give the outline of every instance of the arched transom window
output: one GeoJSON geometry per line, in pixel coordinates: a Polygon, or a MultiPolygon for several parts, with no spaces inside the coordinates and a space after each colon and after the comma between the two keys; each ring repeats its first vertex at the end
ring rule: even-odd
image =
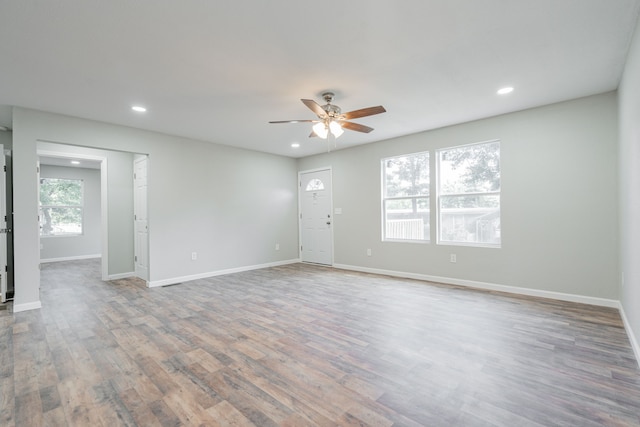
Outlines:
{"type": "Polygon", "coordinates": [[[324,184],[320,179],[315,178],[315,179],[310,180],[306,187],[305,191],[314,191],[323,190],[325,189],[324,184]]]}

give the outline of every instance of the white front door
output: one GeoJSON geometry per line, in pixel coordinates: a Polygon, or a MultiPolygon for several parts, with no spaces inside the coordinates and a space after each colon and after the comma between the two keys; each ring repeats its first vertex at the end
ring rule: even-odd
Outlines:
{"type": "Polygon", "coordinates": [[[6,302],[7,285],[8,285],[7,279],[8,275],[6,267],[7,265],[7,236],[6,205],[6,165],[3,145],[0,144],[0,302],[6,302]]]}
{"type": "Polygon", "coordinates": [[[300,173],[300,185],[299,189],[300,211],[301,246],[300,253],[301,261],[329,265],[333,264],[333,240],[332,229],[333,219],[332,214],[331,169],[300,173]]]}
{"type": "Polygon", "coordinates": [[[134,253],[135,273],[137,277],[147,281],[149,280],[148,233],[147,182],[148,156],[139,156],[134,161],[134,231],[135,235],[134,246],[134,253]]]}

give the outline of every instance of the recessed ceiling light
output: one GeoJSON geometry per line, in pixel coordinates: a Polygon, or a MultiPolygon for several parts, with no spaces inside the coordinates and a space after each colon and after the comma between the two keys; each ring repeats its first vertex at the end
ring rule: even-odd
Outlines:
{"type": "Polygon", "coordinates": [[[71,160],[70,163],[75,165],[79,165],[80,163],[80,161],[75,160],[71,160]]]}
{"type": "Polygon", "coordinates": [[[134,111],[139,112],[145,112],[148,110],[145,107],[141,106],[133,106],[130,108],[134,111]]]}
{"type": "Polygon", "coordinates": [[[501,95],[505,95],[510,93],[515,89],[512,87],[506,87],[499,89],[497,92],[497,94],[501,95]]]}
{"type": "Polygon", "coordinates": [[[300,146],[300,144],[298,143],[292,143],[291,146],[293,148],[299,148],[300,146]]]}

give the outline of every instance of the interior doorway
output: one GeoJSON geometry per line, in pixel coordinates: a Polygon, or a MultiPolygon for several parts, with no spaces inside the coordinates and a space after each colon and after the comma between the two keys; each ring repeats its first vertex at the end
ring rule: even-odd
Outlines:
{"type": "MultiPolygon", "coordinates": [[[[140,154],[122,151],[72,145],[63,143],[38,140],[38,155],[44,153],[50,156],[75,157],[82,155],[88,158],[100,158],[101,164],[101,279],[105,281],[122,279],[136,276],[135,255],[134,206],[135,191],[134,184],[134,160],[140,157],[148,158],[147,154],[140,154]]],[[[150,276],[151,272],[147,256],[146,277],[150,276]]],[[[145,201],[148,196],[144,195],[145,201]]]]}
{"type": "Polygon", "coordinates": [[[4,145],[0,144],[0,150],[3,154],[0,158],[0,303],[5,303],[7,300],[7,295],[9,287],[7,258],[8,246],[8,235],[10,231],[7,224],[6,189],[7,176],[6,160],[4,154],[4,145]]]}
{"type": "Polygon", "coordinates": [[[107,180],[108,172],[107,157],[78,153],[68,153],[38,149],[39,159],[37,169],[38,173],[39,219],[41,229],[40,236],[41,262],[49,262],[101,257],[101,280],[108,280],[108,238],[106,230],[108,211],[108,189],[107,180]],[[69,173],[75,178],[68,181],[82,181],[83,202],[82,211],[82,232],[78,235],[71,236],[51,237],[43,236],[44,215],[41,188],[43,180],[49,180],[53,178],[44,178],[49,174],[43,174],[42,169],[52,167],[59,171],[70,170],[70,172],[56,172],[54,180],[59,179],[63,176],[70,178],[69,173]],[[84,169],[88,171],[97,170],[99,174],[99,181],[89,188],[86,181],[86,176],[76,176],[72,168],[84,169]],[[86,202],[90,198],[95,202],[90,204],[97,209],[90,209],[86,202]],[[97,253],[93,250],[86,251],[86,247],[99,248],[97,253]],[[55,245],[54,240],[65,243],[61,246],[55,245]],[[94,244],[88,244],[87,241],[90,237],[94,240],[94,244]],[[95,189],[99,189],[99,195],[93,194],[95,189]],[[99,210],[96,204],[99,198],[99,210]],[[86,230],[90,228],[93,232],[86,230]],[[43,239],[47,239],[46,243],[43,239]]]}
{"type": "Polygon", "coordinates": [[[4,209],[5,231],[6,245],[2,245],[6,250],[5,283],[5,287],[2,293],[4,297],[4,301],[13,300],[14,294],[14,258],[13,249],[14,245],[13,232],[13,173],[11,145],[7,146],[2,145],[5,162],[3,167],[5,183],[4,187],[5,191],[5,195],[4,199],[5,205],[4,209]]]}

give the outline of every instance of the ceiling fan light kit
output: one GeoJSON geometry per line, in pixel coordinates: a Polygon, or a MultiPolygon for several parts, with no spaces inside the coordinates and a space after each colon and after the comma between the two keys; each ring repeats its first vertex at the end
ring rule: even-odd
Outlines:
{"type": "Polygon", "coordinates": [[[272,121],[268,123],[297,123],[304,122],[315,123],[312,127],[312,131],[309,137],[319,137],[326,140],[331,133],[335,139],[343,134],[345,129],[366,133],[372,132],[373,128],[349,121],[349,120],[387,112],[382,106],[370,107],[352,111],[343,114],[339,106],[332,104],[334,93],[330,92],[326,92],[321,95],[327,104],[321,106],[313,100],[309,99],[300,99],[304,104],[317,115],[317,120],[302,120],[272,121]]]}
{"type": "Polygon", "coordinates": [[[319,122],[312,126],[313,132],[314,135],[323,139],[327,139],[329,129],[328,128],[325,122],[319,122]]]}
{"type": "Polygon", "coordinates": [[[329,124],[329,128],[331,132],[336,138],[342,135],[344,131],[339,123],[340,122],[332,121],[329,124]]]}

